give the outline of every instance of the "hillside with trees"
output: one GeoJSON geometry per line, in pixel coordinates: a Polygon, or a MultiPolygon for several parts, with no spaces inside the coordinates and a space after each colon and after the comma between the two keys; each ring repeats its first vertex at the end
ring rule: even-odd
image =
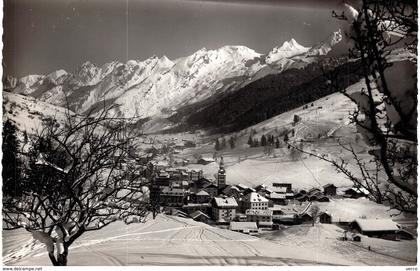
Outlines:
{"type": "Polygon", "coordinates": [[[214,132],[230,132],[240,130],[270,118],[308,103],[332,93],[337,92],[337,88],[331,88],[326,76],[328,75],[336,77],[340,88],[344,88],[358,81],[360,77],[356,72],[359,67],[359,62],[346,62],[345,58],[329,64],[327,60],[322,63],[308,65],[305,69],[292,69],[280,74],[267,76],[256,81],[235,92],[216,99],[208,100],[204,102],[183,108],[175,115],[170,118],[175,122],[181,122],[181,127],[186,128],[203,128],[208,129],[214,132]]]}

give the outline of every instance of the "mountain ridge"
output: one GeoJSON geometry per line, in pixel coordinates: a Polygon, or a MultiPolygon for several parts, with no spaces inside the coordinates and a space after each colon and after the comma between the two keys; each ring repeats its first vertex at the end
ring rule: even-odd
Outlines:
{"type": "Polygon", "coordinates": [[[72,73],[61,69],[46,75],[32,75],[26,76],[10,84],[10,89],[15,93],[29,95],[46,102],[59,106],[69,105],[70,109],[78,113],[84,113],[96,106],[101,101],[116,105],[114,111],[120,117],[136,117],[140,118],[161,117],[168,117],[176,113],[178,109],[184,106],[202,101],[212,96],[233,92],[256,80],[271,74],[277,74],[289,69],[300,69],[311,63],[316,62],[317,58],[306,54],[314,47],[303,47],[296,40],[292,39],[283,43],[281,47],[276,47],[267,54],[261,54],[248,47],[240,45],[228,45],[212,50],[203,48],[188,56],[172,60],[165,56],[159,57],[153,56],[142,61],[138,60],[130,60],[124,63],[115,61],[98,66],[89,61],[85,61],[72,73]]]}

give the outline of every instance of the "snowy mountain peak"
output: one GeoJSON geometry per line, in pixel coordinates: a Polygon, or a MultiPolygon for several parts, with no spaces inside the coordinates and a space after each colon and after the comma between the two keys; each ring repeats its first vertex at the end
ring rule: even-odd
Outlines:
{"type": "Polygon", "coordinates": [[[163,55],[160,59],[161,62],[173,62],[165,55],[163,55]]]}
{"type": "MultiPolygon", "coordinates": [[[[129,60],[125,62],[116,61],[107,63],[99,67],[87,60],[75,70],[74,75],[61,69],[48,75],[47,81],[43,82],[44,76],[31,76],[21,79],[21,86],[12,90],[17,93],[34,94],[35,98],[57,105],[66,105],[65,94],[70,98],[71,109],[79,113],[85,112],[95,104],[104,99],[110,100],[117,105],[116,113],[125,117],[155,117],[169,116],[184,106],[207,99],[213,95],[218,95],[228,91],[234,91],[245,85],[266,75],[278,73],[291,68],[299,69],[316,60],[314,57],[307,57],[308,48],[301,45],[294,39],[290,39],[281,46],[275,48],[267,55],[263,55],[245,46],[239,45],[224,46],[216,49],[208,49],[204,47],[188,56],[172,60],[165,56],[159,57],[155,55],[144,60],[129,60]]],[[[339,32],[327,41],[329,47],[340,37],[339,32]]]]}
{"type": "Polygon", "coordinates": [[[97,66],[90,61],[87,61],[83,63],[79,66],[79,69],[87,69],[92,68],[97,66]]]}
{"type": "Polygon", "coordinates": [[[68,75],[67,71],[66,71],[62,69],[55,71],[47,75],[48,78],[54,81],[58,81],[56,80],[60,78],[60,77],[68,75]]]}
{"type": "Polygon", "coordinates": [[[175,63],[171,60],[165,55],[163,55],[159,60],[159,62],[161,66],[172,67],[174,64],[175,63]]]}
{"type": "Polygon", "coordinates": [[[343,37],[341,30],[342,29],[338,29],[338,31],[333,32],[329,38],[330,44],[332,47],[336,45],[337,44],[342,41],[343,37]]]}
{"type": "Polygon", "coordinates": [[[267,63],[272,64],[273,64],[284,61],[284,60],[295,56],[300,55],[306,52],[310,49],[309,47],[305,47],[299,44],[296,40],[292,38],[290,41],[286,41],[281,45],[283,46],[273,48],[273,50],[267,55],[266,59],[267,63]]]}
{"type": "Polygon", "coordinates": [[[73,76],[73,80],[71,82],[72,84],[80,86],[95,85],[100,79],[100,75],[101,69],[96,66],[96,65],[89,61],[86,61],[78,68],[73,76]]]}
{"type": "Polygon", "coordinates": [[[26,86],[24,87],[29,87],[33,85],[40,80],[41,80],[46,76],[42,75],[29,75],[24,77],[23,76],[20,80],[19,78],[19,83],[21,83],[26,86]]]}
{"type": "Polygon", "coordinates": [[[236,57],[248,59],[252,59],[261,55],[252,49],[249,48],[245,46],[239,45],[235,45],[237,46],[224,46],[216,50],[219,54],[222,53],[226,53],[233,57],[236,57]]]}
{"type": "Polygon", "coordinates": [[[339,30],[334,32],[326,39],[322,42],[319,43],[313,47],[308,51],[308,56],[324,56],[328,54],[333,48],[334,47],[342,41],[343,36],[341,30],[339,29],[339,30]]]}
{"type": "Polygon", "coordinates": [[[277,47],[278,51],[292,51],[301,52],[309,49],[299,44],[296,40],[292,38],[290,41],[285,41],[281,47],[277,47]]]}

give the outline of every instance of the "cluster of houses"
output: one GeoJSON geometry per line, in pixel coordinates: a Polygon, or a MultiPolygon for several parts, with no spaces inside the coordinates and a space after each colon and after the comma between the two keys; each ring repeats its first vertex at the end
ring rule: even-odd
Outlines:
{"type": "MultiPolygon", "coordinates": [[[[165,212],[170,214],[194,219],[194,220],[210,224],[224,225],[233,231],[251,234],[257,233],[262,229],[274,229],[281,224],[291,224],[314,223],[315,219],[322,223],[334,223],[333,215],[325,211],[314,215],[310,211],[311,204],[315,202],[328,202],[333,197],[337,197],[337,187],[333,184],[328,184],[322,187],[324,189],[314,188],[308,190],[292,191],[292,183],[273,183],[269,187],[265,185],[259,185],[253,188],[241,184],[231,185],[226,185],[226,173],[223,162],[223,158],[221,158],[217,175],[214,181],[204,177],[202,170],[183,168],[156,168],[153,183],[150,189],[150,201],[156,204],[165,212]]],[[[358,188],[350,188],[342,192],[340,197],[356,198],[368,196],[368,192],[358,188]]],[[[367,232],[363,221],[354,220],[346,224],[361,233],[367,232]]],[[[209,162],[212,158],[204,159],[200,162],[204,164],[209,162]]]]}

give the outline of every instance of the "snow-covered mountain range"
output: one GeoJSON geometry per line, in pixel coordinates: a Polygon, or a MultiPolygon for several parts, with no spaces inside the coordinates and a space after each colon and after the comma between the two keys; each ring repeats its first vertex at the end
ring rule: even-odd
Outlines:
{"type": "Polygon", "coordinates": [[[276,47],[267,54],[260,54],[251,49],[244,46],[225,46],[215,50],[201,49],[189,56],[171,60],[165,56],[161,57],[154,56],[143,61],[131,60],[125,63],[117,62],[110,62],[98,67],[89,61],[84,63],[73,73],[62,70],[58,70],[47,75],[29,75],[17,80],[9,77],[9,87],[15,93],[29,95],[48,103],[60,106],[69,105],[74,112],[82,113],[101,105],[104,100],[109,104],[116,104],[115,111],[119,116],[144,118],[157,116],[162,117],[170,116],[180,107],[204,100],[215,95],[237,90],[245,85],[269,74],[275,74],[291,68],[301,68],[317,60],[319,56],[326,55],[341,39],[341,32],[336,32],[326,40],[312,47],[304,47],[293,39],[286,41],[281,47],[276,47]]]}

